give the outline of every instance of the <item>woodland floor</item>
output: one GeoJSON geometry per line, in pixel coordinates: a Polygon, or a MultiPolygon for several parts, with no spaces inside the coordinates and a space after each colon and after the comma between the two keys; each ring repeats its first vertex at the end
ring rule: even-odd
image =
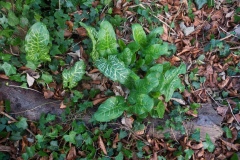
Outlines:
{"type": "MultiPolygon", "coordinates": [[[[207,132],[210,136],[215,147],[214,151],[210,152],[203,145],[212,145],[205,137],[198,142],[192,140],[192,133],[180,135],[176,137],[172,130],[169,131],[172,136],[170,140],[168,138],[149,135],[145,128],[137,130],[133,130],[132,125],[136,117],[127,118],[125,124],[120,120],[113,123],[109,123],[109,128],[115,128],[110,137],[98,136],[93,145],[97,150],[95,158],[100,157],[112,159],[119,153],[115,152],[112,156],[106,156],[106,148],[117,148],[119,141],[126,148],[134,152],[129,158],[124,151],[124,159],[151,159],[156,160],[164,157],[167,159],[232,159],[237,160],[240,155],[240,50],[240,24],[239,26],[240,18],[240,1],[227,2],[222,0],[216,0],[213,6],[205,4],[200,10],[197,5],[186,0],[181,1],[166,0],[162,0],[156,3],[154,8],[152,8],[150,1],[144,0],[140,6],[142,11],[148,7],[151,9],[162,6],[167,6],[167,9],[160,14],[156,15],[152,15],[163,25],[164,32],[160,37],[165,41],[175,45],[177,49],[175,54],[171,57],[162,57],[157,60],[157,64],[168,60],[173,65],[177,66],[183,61],[187,66],[187,73],[181,77],[182,81],[186,88],[184,92],[180,94],[176,94],[172,100],[166,104],[166,114],[171,113],[173,103],[177,103],[183,106],[189,105],[193,103],[198,103],[205,108],[196,112],[190,109],[184,114],[199,120],[193,124],[206,125],[200,118],[204,117],[211,120],[211,126],[214,132],[218,132],[214,126],[221,130],[219,137],[212,139],[210,134],[211,130],[207,132]],[[120,129],[128,132],[126,137],[119,140],[120,129]],[[114,143],[109,146],[109,139],[114,143]]],[[[33,122],[39,118],[33,117],[34,110],[31,112],[26,112],[22,115],[29,118],[29,130],[24,137],[16,142],[11,142],[6,139],[0,139],[0,151],[8,154],[14,159],[21,159],[21,153],[25,153],[24,147],[31,147],[31,143],[28,138],[29,133],[40,134],[33,122]],[[19,156],[15,156],[16,152],[19,152],[19,156]]],[[[132,23],[139,22],[137,19],[139,13],[133,12],[131,9],[139,6],[132,3],[128,3],[124,1],[118,1],[113,8],[112,14],[127,18],[121,25],[124,29],[120,30],[116,29],[117,39],[124,39],[125,42],[132,41],[129,32],[132,23]]],[[[42,94],[29,90],[25,91],[24,95],[30,95],[37,97],[42,96],[43,101],[49,104],[46,108],[50,106],[59,108],[42,111],[37,109],[35,112],[56,113],[66,107],[62,102],[63,98],[63,91],[62,86],[52,84],[55,88],[55,92],[48,90],[40,89],[35,85],[31,88],[38,91],[42,94]],[[56,104],[50,104],[53,99],[56,104]]],[[[107,79],[99,79],[99,71],[88,66],[87,71],[92,80],[86,80],[81,83],[79,90],[85,89],[89,90],[96,86],[102,91],[90,99],[95,107],[103,102],[107,97],[102,95],[107,89],[117,87],[107,79]]],[[[34,101],[32,106],[38,106],[38,101],[25,96],[25,102],[14,102],[14,97],[13,93],[18,94],[24,92],[21,89],[9,90],[3,87],[1,89],[0,99],[9,98],[11,102],[15,104],[15,110],[11,112],[19,112],[23,110],[28,110],[31,108],[25,108],[18,111],[17,104],[26,105],[26,101],[30,103],[34,101]],[[4,89],[10,91],[7,93],[3,93],[4,89]]],[[[70,144],[68,150],[62,150],[67,156],[67,160],[87,157],[85,152],[70,144]]],[[[84,38],[74,37],[72,27],[72,21],[67,22],[69,29],[65,31],[65,38],[74,38],[75,42],[82,40],[87,37],[86,31],[81,27],[76,29],[78,35],[84,38]]],[[[141,23],[147,33],[151,30],[150,25],[145,18],[141,23]]],[[[46,148],[46,152],[50,155],[42,158],[36,156],[32,159],[53,159],[53,155],[46,148]]],[[[17,86],[18,84],[9,81],[5,75],[1,74],[2,81],[17,86]]],[[[80,51],[86,62],[89,57],[84,52],[83,47],[79,44],[80,51]]],[[[94,133],[95,125],[91,124],[88,128],[94,133]]],[[[181,125],[186,125],[189,120],[185,119],[181,125]]],[[[104,19],[105,14],[103,10],[100,19],[104,19]]],[[[7,114],[3,116],[16,117],[12,114],[7,114]]],[[[83,114],[90,114],[93,112],[89,111],[83,114]]],[[[61,143],[62,139],[55,139],[61,143]]],[[[65,128],[70,128],[66,123],[65,128]]]]}

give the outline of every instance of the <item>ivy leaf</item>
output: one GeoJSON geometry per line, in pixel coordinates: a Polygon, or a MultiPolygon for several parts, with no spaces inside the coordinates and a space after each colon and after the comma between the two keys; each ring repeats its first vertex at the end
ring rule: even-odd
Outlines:
{"type": "Polygon", "coordinates": [[[154,105],[154,102],[152,98],[145,94],[135,94],[135,96],[131,97],[136,99],[136,104],[133,105],[131,109],[133,113],[140,115],[151,111],[154,105]]]}
{"type": "Polygon", "coordinates": [[[25,38],[26,43],[25,44],[25,49],[27,54],[26,57],[27,60],[30,61],[36,62],[41,61],[51,61],[49,54],[48,55],[50,47],[48,46],[50,42],[49,33],[46,27],[43,23],[39,22],[36,22],[29,30],[25,38]]]}
{"type": "Polygon", "coordinates": [[[133,37],[135,41],[143,47],[146,46],[147,42],[147,37],[145,31],[144,31],[142,26],[139,24],[133,24],[132,27],[133,37]]]}
{"type": "Polygon", "coordinates": [[[48,84],[52,82],[53,80],[52,76],[48,74],[42,74],[41,78],[45,81],[44,82],[48,84]]]}
{"type": "Polygon", "coordinates": [[[100,29],[98,33],[98,38],[96,46],[97,52],[98,50],[101,56],[102,57],[106,57],[108,55],[112,54],[116,54],[118,53],[117,49],[118,45],[117,46],[116,36],[113,28],[111,24],[107,21],[103,21],[100,25],[100,29]]]}
{"type": "Polygon", "coordinates": [[[185,156],[185,160],[189,160],[191,158],[194,153],[195,152],[191,149],[187,149],[183,151],[186,153],[185,156]]]}
{"type": "Polygon", "coordinates": [[[75,138],[77,133],[74,131],[70,131],[69,135],[64,135],[63,137],[67,143],[68,142],[69,142],[73,144],[76,144],[75,138]]]}
{"type": "Polygon", "coordinates": [[[200,9],[204,6],[203,5],[207,3],[207,0],[195,0],[196,6],[197,4],[198,9],[200,9]]]}
{"type": "Polygon", "coordinates": [[[97,36],[98,38],[98,34],[96,30],[95,29],[95,28],[89,26],[81,22],[80,21],[80,25],[84,27],[86,29],[89,36],[91,40],[93,45],[92,50],[91,54],[90,52],[91,57],[94,61],[98,59],[99,58],[99,54],[96,50],[96,42],[97,44],[96,39],[97,36]]]}
{"type": "Polygon", "coordinates": [[[6,62],[4,62],[4,63],[1,67],[4,71],[7,76],[11,75],[16,74],[16,68],[10,64],[6,62]]]}
{"type": "Polygon", "coordinates": [[[15,16],[14,12],[10,11],[8,13],[8,24],[11,26],[15,26],[19,24],[19,20],[17,16],[16,18],[16,14],[15,16]]]}
{"type": "Polygon", "coordinates": [[[118,60],[118,58],[114,55],[110,55],[107,60],[103,58],[96,60],[95,64],[96,66],[100,71],[102,73],[107,77],[114,81],[118,81],[122,84],[124,84],[128,79],[131,72],[127,67],[125,67],[124,63],[118,60]]]}
{"type": "Polygon", "coordinates": [[[205,136],[206,142],[203,142],[203,146],[205,150],[206,148],[209,152],[213,152],[215,148],[215,147],[211,140],[209,135],[206,133],[206,138],[205,136]]]}
{"type": "Polygon", "coordinates": [[[27,123],[27,119],[22,117],[21,117],[19,121],[14,124],[19,128],[24,129],[26,129],[28,125],[27,123]]]}
{"type": "Polygon", "coordinates": [[[163,77],[162,75],[159,80],[159,85],[156,90],[158,91],[165,96],[165,101],[168,102],[172,96],[175,90],[178,89],[181,91],[185,90],[184,89],[184,86],[183,86],[179,77],[178,76],[179,74],[183,74],[186,73],[186,65],[182,63],[179,67],[170,69],[166,71],[166,72],[163,77]]]}
{"type": "Polygon", "coordinates": [[[65,69],[62,74],[63,80],[63,87],[67,87],[71,89],[76,86],[77,86],[78,82],[82,79],[83,75],[84,75],[86,66],[85,67],[84,61],[80,60],[81,61],[76,62],[73,67],[69,69],[65,69]]]}
{"type": "Polygon", "coordinates": [[[107,122],[113,119],[115,119],[122,115],[125,108],[125,105],[124,98],[120,96],[115,96],[117,97],[112,97],[108,99],[103,103],[100,105],[97,111],[96,113],[95,111],[94,118],[98,121],[103,122],[107,122]]]}
{"type": "Polygon", "coordinates": [[[200,129],[199,128],[195,129],[195,131],[191,134],[191,138],[196,141],[199,142],[200,140],[200,129]]]}

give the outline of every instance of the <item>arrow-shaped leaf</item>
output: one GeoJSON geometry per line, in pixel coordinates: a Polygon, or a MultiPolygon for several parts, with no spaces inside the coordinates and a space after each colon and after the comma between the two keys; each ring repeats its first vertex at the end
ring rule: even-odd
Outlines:
{"type": "Polygon", "coordinates": [[[118,81],[122,84],[124,84],[127,80],[128,79],[131,72],[127,67],[125,67],[124,63],[118,60],[118,58],[114,55],[110,55],[107,61],[105,58],[101,58],[97,60],[96,60],[95,64],[96,66],[100,71],[102,73],[107,77],[114,81],[118,81]]]}
{"type": "Polygon", "coordinates": [[[73,67],[69,69],[65,69],[62,74],[63,80],[63,87],[67,87],[71,89],[72,88],[76,86],[77,86],[78,82],[81,80],[83,75],[84,75],[85,71],[85,65],[83,61],[81,60],[77,62],[76,62],[74,66],[73,67]]]}
{"type": "Polygon", "coordinates": [[[51,61],[49,54],[48,55],[50,47],[48,46],[50,42],[49,35],[49,33],[46,27],[43,23],[39,22],[37,22],[30,28],[25,38],[26,43],[25,44],[25,49],[27,54],[26,57],[27,60],[30,61],[36,62],[41,61],[51,61]]]}
{"type": "Polygon", "coordinates": [[[170,69],[169,70],[165,72],[164,76],[161,76],[159,82],[159,87],[157,87],[157,90],[161,92],[160,93],[165,95],[165,101],[168,102],[172,96],[175,90],[178,89],[181,91],[185,90],[184,89],[184,86],[183,86],[179,77],[178,78],[179,74],[183,74],[186,73],[186,65],[182,63],[179,67],[170,69]]]}
{"type": "Polygon", "coordinates": [[[117,97],[112,97],[108,99],[103,103],[100,105],[97,111],[98,112],[95,112],[94,116],[97,121],[103,122],[107,122],[113,119],[115,119],[122,115],[124,110],[125,106],[124,98],[120,96],[115,96],[117,97]]]}
{"type": "Polygon", "coordinates": [[[103,21],[100,25],[100,29],[98,33],[98,38],[96,46],[97,50],[100,53],[101,57],[106,57],[107,55],[114,54],[118,53],[117,48],[116,36],[113,28],[111,24],[107,21],[103,21]]]}

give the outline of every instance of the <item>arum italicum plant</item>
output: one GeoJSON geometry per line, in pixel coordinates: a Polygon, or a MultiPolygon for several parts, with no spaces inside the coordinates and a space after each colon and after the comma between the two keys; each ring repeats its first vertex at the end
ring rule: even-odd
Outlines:
{"type": "Polygon", "coordinates": [[[92,27],[88,26],[81,22],[80,23],[87,31],[89,36],[92,41],[92,51],[90,54],[94,64],[99,70],[103,74],[110,79],[118,82],[130,91],[129,95],[126,99],[121,96],[115,96],[108,99],[100,105],[97,111],[94,115],[95,119],[102,122],[106,122],[117,118],[122,115],[124,111],[126,111],[131,114],[135,114],[141,117],[146,117],[149,113],[153,116],[163,117],[165,108],[163,102],[157,98],[163,94],[165,98],[165,102],[168,102],[172,96],[175,90],[179,89],[182,92],[184,88],[178,75],[186,73],[186,65],[182,63],[179,67],[170,66],[170,63],[166,62],[162,64],[156,64],[154,61],[163,55],[168,56],[171,54],[168,43],[163,42],[158,36],[163,32],[162,27],[159,27],[150,32],[147,36],[140,24],[133,24],[132,27],[133,37],[134,41],[126,45],[123,41],[117,39],[112,25],[107,21],[103,21],[98,32],[92,27]],[[139,74],[143,75],[143,78],[139,78],[139,74]]]}

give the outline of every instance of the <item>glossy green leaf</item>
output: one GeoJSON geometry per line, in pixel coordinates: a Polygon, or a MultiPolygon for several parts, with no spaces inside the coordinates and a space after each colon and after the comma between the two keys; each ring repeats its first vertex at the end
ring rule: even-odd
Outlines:
{"type": "Polygon", "coordinates": [[[100,25],[100,29],[98,33],[98,38],[96,46],[97,51],[100,53],[101,57],[106,57],[107,55],[116,54],[118,53],[117,49],[118,45],[117,46],[116,36],[113,28],[111,24],[107,21],[103,21],[100,25]]]}
{"type": "Polygon", "coordinates": [[[10,64],[6,62],[5,61],[1,67],[4,71],[7,76],[11,75],[16,74],[16,68],[10,64]]]}
{"type": "Polygon", "coordinates": [[[184,85],[181,82],[180,78],[179,77],[178,78],[179,74],[183,74],[186,73],[186,65],[182,63],[179,67],[170,69],[165,72],[164,76],[161,76],[159,80],[159,86],[157,87],[157,91],[158,91],[165,96],[165,101],[168,102],[172,96],[175,90],[178,89],[181,91],[185,90],[184,89],[184,85]]]}
{"type": "Polygon", "coordinates": [[[120,96],[115,96],[117,97],[112,97],[108,99],[103,103],[100,105],[97,111],[96,113],[95,111],[94,118],[98,121],[103,122],[107,122],[113,119],[115,119],[122,115],[126,107],[125,105],[124,98],[120,96]]]}
{"type": "Polygon", "coordinates": [[[205,150],[206,148],[209,152],[213,152],[215,148],[215,147],[211,140],[209,135],[206,133],[206,138],[205,136],[206,142],[203,142],[203,146],[205,150]]]}
{"type": "Polygon", "coordinates": [[[21,129],[26,129],[28,125],[27,123],[27,119],[22,117],[21,117],[19,121],[15,123],[16,126],[21,129]]]}
{"type": "Polygon", "coordinates": [[[156,35],[162,35],[163,33],[163,27],[158,27],[156,28],[150,32],[151,33],[147,36],[148,40],[152,40],[150,39],[155,38],[158,36],[156,35]]]}
{"type": "Polygon", "coordinates": [[[71,89],[72,88],[76,86],[77,86],[78,83],[82,78],[85,73],[85,69],[86,67],[84,63],[85,62],[81,60],[77,62],[76,62],[73,67],[69,69],[65,69],[62,74],[63,80],[63,87],[67,87],[71,89]]]}
{"type": "Polygon", "coordinates": [[[163,118],[164,117],[165,109],[164,103],[161,101],[159,101],[156,107],[156,112],[157,110],[158,116],[159,118],[163,118]]]}
{"type": "Polygon", "coordinates": [[[136,100],[136,104],[133,105],[131,109],[132,112],[139,115],[143,114],[147,112],[150,112],[152,109],[154,105],[154,102],[152,98],[145,94],[136,94],[136,96],[131,98],[135,98],[136,100]]]}
{"type": "Polygon", "coordinates": [[[96,39],[98,36],[98,34],[96,30],[95,29],[95,28],[89,26],[81,22],[80,21],[80,25],[84,27],[86,29],[89,36],[91,40],[93,45],[92,48],[92,52],[90,53],[91,57],[94,61],[98,59],[99,58],[99,54],[96,50],[96,43],[97,43],[96,39]]]}
{"type": "Polygon", "coordinates": [[[192,156],[194,153],[195,152],[191,149],[186,149],[185,151],[184,149],[185,155],[185,160],[189,160],[192,156]]]}
{"type": "Polygon", "coordinates": [[[144,31],[142,26],[139,24],[133,24],[132,27],[133,37],[135,41],[143,47],[146,46],[147,42],[147,37],[145,31],[144,31]]]}
{"type": "Polygon", "coordinates": [[[49,84],[49,83],[53,82],[53,80],[52,75],[46,74],[42,74],[41,79],[43,79],[45,83],[49,84]]]}
{"type": "Polygon", "coordinates": [[[69,142],[73,144],[76,144],[76,142],[75,138],[77,133],[74,131],[70,131],[69,135],[67,135],[67,134],[63,136],[64,140],[67,142],[69,142]]]}
{"type": "Polygon", "coordinates": [[[198,128],[196,129],[195,129],[193,133],[191,135],[191,139],[192,139],[198,142],[200,141],[200,129],[198,128]]]}
{"type": "Polygon", "coordinates": [[[125,63],[126,66],[130,65],[132,63],[136,60],[136,54],[132,52],[129,48],[125,48],[121,54],[118,54],[118,58],[125,63]]]}
{"type": "Polygon", "coordinates": [[[50,50],[49,44],[50,42],[49,33],[46,27],[43,23],[39,22],[36,22],[29,30],[25,38],[25,48],[27,55],[26,54],[26,59],[29,61],[37,62],[38,61],[51,61],[49,54],[49,48],[50,50]]]}
{"type": "Polygon", "coordinates": [[[131,72],[131,70],[130,70],[125,66],[123,62],[119,61],[117,57],[114,55],[110,55],[107,60],[103,58],[96,60],[95,64],[96,66],[100,71],[102,73],[107,77],[114,81],[118,81],[122,84],[124,84],[128,79],[131,72]]]}
{"type": "Polygon", "coordinates": [[[8,24],[11,26],[15,26],[19,24],[19,20],[17,16],[16,16],[14,12],[10,11],[8,13],[8,24]]]}
{"type": "Polygon", "coordinates": [[[158,77],[158,75],[154,73],[150,73],[152,74],[149,74],[145,77],[142,79],[140,79],[135,82],[135,86],[138,92],[140,93],[144,93],[146,94],[153,90],[154,88],[158,86],[159,82],[157,75],[158,77]]]}
{"type": "Polygon", "coordinates": [[[146,63],[149,63],[156,59],[157,59],[162,55],[167,55],[168,53],[168,47],[167,43],[163,43],[165,44],[154,44],[148,47],[145,51],[146,58],[144,59],[146,59],[146,63]]]}

